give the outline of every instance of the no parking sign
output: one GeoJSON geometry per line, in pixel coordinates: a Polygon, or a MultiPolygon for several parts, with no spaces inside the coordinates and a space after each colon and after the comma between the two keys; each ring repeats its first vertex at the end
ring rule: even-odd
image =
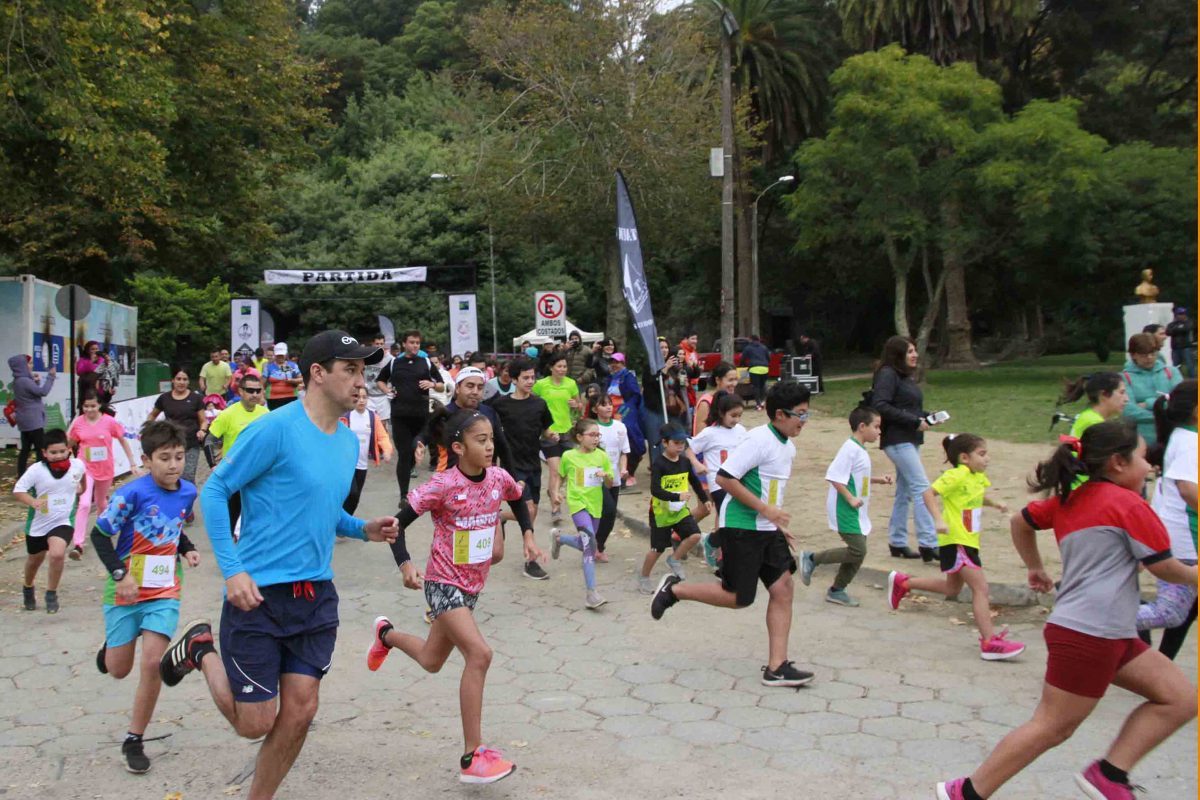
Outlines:
{"type": "Polygon", "coordinates": [[[536,335],[547,337],[566,337],[567,333],[565,310],[565,292],[559,291],[540,291],[535,293],[535,303],[536,335]]]}

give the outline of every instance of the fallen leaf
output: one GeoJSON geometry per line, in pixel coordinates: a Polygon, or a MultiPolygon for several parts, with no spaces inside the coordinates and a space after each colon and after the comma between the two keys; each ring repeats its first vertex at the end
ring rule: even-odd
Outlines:
{"type": "Polygon", "coordinates": [[[242,788],[240,784],[227,786],[223,793],[228,796],[236,794],[240,792],[242,788]]]}
{"type": "Polygon", "coordinates": [[[184,796],[182,792],[169,792],[164,796],[164,800],[183,800],[184,796]]]}
{"type": "Polygon", "coordinates": [[[519,748],[523,748],[528,746],[528,742],[523,740],[513,740],[509,742],[511,746],[519,748]]]}
{"type": "Polygon", "coordinates": [[[967,625],[968,623],[955,617],[951,617],[949,621],[953,624],[962,626],[963,625],[967,625]]]}

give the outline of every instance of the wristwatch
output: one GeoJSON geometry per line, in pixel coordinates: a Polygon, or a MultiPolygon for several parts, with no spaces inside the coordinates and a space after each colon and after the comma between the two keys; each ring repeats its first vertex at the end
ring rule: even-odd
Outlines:
{"type": "Polygon", "coordinates": [[[118,568],[110,573],[112,578],[116,582],[120,582],[125,577],[127,573],[126,569],[122,568],[118,568]]]}

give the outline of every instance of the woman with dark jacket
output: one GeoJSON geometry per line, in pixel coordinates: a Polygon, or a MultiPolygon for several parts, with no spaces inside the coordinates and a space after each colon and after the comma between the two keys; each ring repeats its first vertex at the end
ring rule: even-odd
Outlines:
{"type": "Polygon", "coordinates": [[[913,558],[921,557],[927,563],[938,560],[937,538],[934,521],[924,502],[923,495],[930,484],[921,461],[919,449],[924,439],[923,434],[929,427],[923,407],[923,394],[913,377],[916,369],[918,356],[914,343],[908,337],[892,336],[885,344],[880,362],[873,379],[871,404],[880,414],[882,421],[881,447],[896,469],[896,490],[888,529],[889,547],[892,557],[913,558]],[[908,545],[908,516],[911,504],[920,553],[911,551],[908,545]]]}
{"type": "Polygon", "coordinates": [[[29,357],[23,354],[10,357],[8,363],[14,377],[10,388],[15,405],[16,426],[20,434],[20,446],[17,462],[17,478],[24,474],[32,454],[34,461],[40,460],[44,446],[43,440],[46,418],[44,399],[53,388],[56,372],[52,363],[45,381],[40,383],[31,371],[29,357]]]}

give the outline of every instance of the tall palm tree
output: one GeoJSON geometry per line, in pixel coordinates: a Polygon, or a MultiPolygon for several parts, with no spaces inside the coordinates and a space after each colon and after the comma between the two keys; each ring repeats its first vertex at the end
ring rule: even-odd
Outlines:
{"type": "MultiPolygon", "coordinates": [[[[942,66],[958,61],[974,61],[977,66],[996,54],[1001,43],[1016,37],[1037,11],[1039,0],[836,0],[845,36],[850,45],[874,49],[897,41],[909,52],[921,53],[942,66]]],[[[966,291],[965,260],[952,235],[961,218],[961,207],[957,198],[949,195],[941,206],[942,226],[951,232],[942,251],[945,276],[946,324],[949,345],[946,363],[957,366],[974,366],[978,363],[973,354],[966,291]]]]}

